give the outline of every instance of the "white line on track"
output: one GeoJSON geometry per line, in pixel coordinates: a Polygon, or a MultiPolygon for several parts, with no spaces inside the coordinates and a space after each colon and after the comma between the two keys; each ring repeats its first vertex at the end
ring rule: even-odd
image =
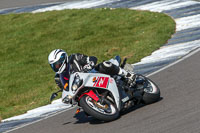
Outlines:
{"type": "Polygon", "coordinates": [[[70,110],[75,108],[76,106],[72,107],[71,107],[62,111],[56,113],[41,119],[35,121],[30,123],[26,124],[20,126],[4,132],[2,133],[8,133],[15,130],[28,126],[41,121],[52,117],[62,113],[70,110]]]}
{"type": "Polygon", "coordinates": [[[148,77],[156,74],[170,67],[171,67],[176,64],[186,59],[187,58],[188,58],[193,55],[197,53],[198,52],[200,52],[200,47],[198,47],[198,48],[194,50],[180,59],[164,67],[163,68],[156,71],[146,76],[148,77]]]}

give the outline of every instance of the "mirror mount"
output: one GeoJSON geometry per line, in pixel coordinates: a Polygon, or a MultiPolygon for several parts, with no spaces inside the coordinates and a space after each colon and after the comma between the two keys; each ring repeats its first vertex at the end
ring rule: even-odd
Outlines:
{"type": "Polygon", "coordinates": [[[58,95],[58,93],[63,91],[63,89],[60,89],[59,91],[52,93],[51,97],[50,98],[50,102],[52,102],[54,98],[56,98],[58,95]]]}

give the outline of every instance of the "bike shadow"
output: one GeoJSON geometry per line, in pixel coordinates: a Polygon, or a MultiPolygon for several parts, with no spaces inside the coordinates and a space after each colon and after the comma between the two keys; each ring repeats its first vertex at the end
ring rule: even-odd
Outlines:
{"type": "MultiPolygon", "coordinates": [[[[74,115],[74,118],[78,120],[73,124],[82,124],[86,123],[95,124],[93,125],[98,124],[105,124],[110,122],[108,122],[102,121],[95,118],[91,116],[87,116],[84,112],[85,111],[81,111],[80,113],[74,115]]],[[[131,112],[141,108],[145,106],[147,106],[152,105],[150,104],[146,105],[147,104],[140,104],[135,106],[133,107],[132,107],[129,109],[120,113],[120,117],[117,119],[119,119],[125,115],[126,115],[131,112]]],[[[159,102],[164,99],[163,98],[163,97],[161,97],[156,103],[158,102],[159,102]]],[[[154,103],[152,103],[153,104],[156,104],[154,103]]]]}
{"type": "Polygon", "coordinates": [[[84,112],[85,111],[81,111],[80,113],[74,115],[74,117],[77,121],[73,124],[82,124],[86,123],[95,124],[103,124],[106,122],[102,121],[101,121],[91,116],[87,116],[84,112]]]}
{"type": "MultiPolygon", "coordinates": [[[[141,108],[145,106],[150,106],[151,104],[141,104],[137,105],[133,107],[132,107],[127,110],[123,112],[121,112],[121,116],[125,115],[131,112],[141,108]]],[[[163,97],[160,97],[160,98],[157,102],[153,103],[152,104],[155,104],[161,101],[162,99],[163,101],[163,97]]]]}

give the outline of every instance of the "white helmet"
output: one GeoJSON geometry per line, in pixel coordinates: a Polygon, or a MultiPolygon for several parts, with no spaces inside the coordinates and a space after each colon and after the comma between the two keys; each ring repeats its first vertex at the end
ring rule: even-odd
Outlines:
{"type": "Polygon", "coordinates": [[[48,57],[48,61],[52,69],[56,72],[60,74],[61,73],[64,71],[68,63],[68,56],[66,52],[64,50],[60,49],[56,49],[54,50],[50,53],[48,57]]]}

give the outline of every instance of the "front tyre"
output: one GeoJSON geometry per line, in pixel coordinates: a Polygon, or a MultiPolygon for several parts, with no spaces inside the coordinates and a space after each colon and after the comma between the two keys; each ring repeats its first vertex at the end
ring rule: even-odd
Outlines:
{"type": "Polygon", "coordinates": [[[84,95],[80,100],[80,105],[86,113],[100,120],[105,121],[112,121],[118,118],[119,116],[119,112],[115,105],[109,101],[107,100],[106,99],[104,104],[102,104],[99,102],[97,102],[87,95],[84,95]]]}

